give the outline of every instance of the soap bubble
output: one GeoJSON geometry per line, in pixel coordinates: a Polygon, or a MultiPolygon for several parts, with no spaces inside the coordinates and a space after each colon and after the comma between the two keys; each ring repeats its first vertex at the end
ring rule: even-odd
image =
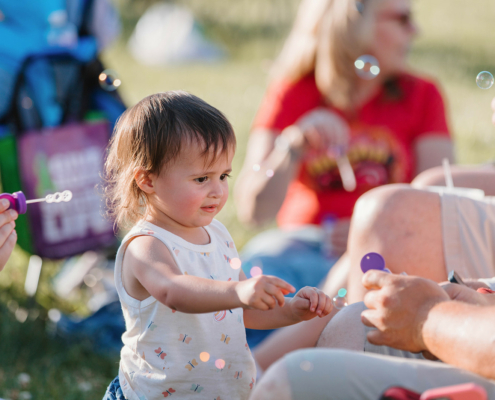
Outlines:
{"type": "Polygon", "coordinates": [[[477,75],[476,80],[477,86],[482,89],[489,89],[493,86],[494,82],[494,78],[492,74],[490,72],[486,71],[482,71],[477,75]]]}
{"type": "Polygon", "coordinates": [[[261,168],[259,164],[254,164],[253,167],[253,171],[258,172],[260,169],[261,168]]]}
{"type": "Polygon", "coordinates": [[[215,362],[215,366],[219,369],[223,369],[225,366],[225,361],[221,359],[217,359],[215,362]]]}
{"type": "Polygon", "coordinates": [[[21,386],[22,387],[24,388],[28,386],[31,380],[31,378],[29,374],[25,373],[20,373],[17,378],[18,381],[21,386]]]}
{"type": "Polygon", "coordinates": [[[270,178],[274,176],[274,171],[270,169],[269,168],[266,172],[266,176],[270,178]]]}
{"type": "Polygon", "coordinates": [[[200,353],[200,360],[203,362],[205,362],[209,361],[210,357],[209,353],[205,352],[201,352],[203,353],[200,353]]]}
{"type": "Polygon", "coordinates": [[[337,295],[332,299],[332,303],[335,308],[339,310],[340,310],[347,306],[347,301],[346,297],[347,291],[345,288],[340,288],[337,295]]]}
{"type": "Polygon", "coordinates": [[[240,259],[238,258],[233,258],[230,260],[230,264],[233,269],[237,269],[241,268],[242,263],[240,259]]]}
{"type": "Polygon", "coordinates": [[[300,368],[304,371],[309,372],[313,370],[313,365],[310,361],[306,360],[300,363],[300,368]]]}
{"type": "Polygon", "coordinates": [[[359,77],[366,80],[370,80],[373,79],[379,75],[380,71],[378,60],[374,57],[370,55],[362,55],[354,62],[356,72],[359,77]]]}
{"type": "Polygon", "coordinates": [[[110,69],[105,69],[99,76],[99,83],[102,88],[106,91],[115,91],[121,84],[122,83],[118,76],[116,72],[110,69]]]}
{"type": "Polygon", "coordinates": [[[251,276],[254,277],[261,275],[262,275],[262,269],[260,267],[256,266],[255,266],[251,268],[250,273],[251,276]]]}

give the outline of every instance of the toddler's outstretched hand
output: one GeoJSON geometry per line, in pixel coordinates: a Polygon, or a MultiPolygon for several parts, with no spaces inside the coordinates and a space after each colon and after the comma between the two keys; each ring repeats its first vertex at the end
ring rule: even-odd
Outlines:
{"type": "Polygon", "coordinates": [[[262,275],[239,282],[236,287],[236,292],[243,308],[250,309],[256,309],[266,311],[275,308],[277,302],[282,307],[285,302],[284,294],[296,292],[293,286],[281,279],[273,276],[262,275]]]}
{"type": "Polygon", "coordinates": [[[332,300],[322,291],[313,287],[304,287],[292,298],[289,304],[290,305],[293,316],[300,321],[304,321],[312,319],[317,316],[324,317],[332,311],[333,307],[332,300]]]}

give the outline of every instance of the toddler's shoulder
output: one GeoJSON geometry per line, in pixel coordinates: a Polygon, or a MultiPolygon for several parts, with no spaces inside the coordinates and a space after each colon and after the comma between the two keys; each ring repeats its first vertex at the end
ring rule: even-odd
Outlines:
{"type": "Polygon", "coordinates": [[[215,219],[214,218],[208,227],[212,232],[221,237],[221,239],[232,241],[232,238],[227,228],[219,221],[215,219]]]}

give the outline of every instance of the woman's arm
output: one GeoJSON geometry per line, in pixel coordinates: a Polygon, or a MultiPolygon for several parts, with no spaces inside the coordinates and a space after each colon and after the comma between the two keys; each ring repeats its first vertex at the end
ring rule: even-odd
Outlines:
{"type": "MultiPolygon", "coordinates": [[[[241,222],[251,225],[260,225],[273,219],[278,212],[285,198],[289,184],[294,178],[299,166],[299,154],[288,146],[284,148],[276,145],[277,132],[268,130],[257,130],[252,133],[249,138],[245,160],[243,168],[237,180],[234,194],[237,207],[238,217],[241,222]],[[266,175],[268,170],[273,171],[273,176],[266,175]]],[[[291,143],[292,137],[286,130],[281,134],[286,143],[291,143]]]]}
{"type": "Polygon", "coordinates": [[[454,150],[452,140],[444,135],[436,135],[433,133],[419,138],[415,144],[414,148],[416,160],[416,170],[415,176],[431,168],[441,166],[443,158],[447,158],[452,165],[454,162],[454,150]]]}

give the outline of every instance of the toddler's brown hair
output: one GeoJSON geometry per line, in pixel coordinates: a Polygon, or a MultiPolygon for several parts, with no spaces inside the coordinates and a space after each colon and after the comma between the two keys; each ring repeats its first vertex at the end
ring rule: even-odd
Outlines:
{"type": "Polygon", "coordinates": [[[212,164],[219,153],[223,154],[236,147],[236,141],[233,129],[226,117],[218,110],[192,94],[182,91],[169,91],[148,96],[126,111],[117,122],[105,164],[105,186],[104,191],[108,209],[107,215],[114,219],[118,227],[125,227],[133,224],[145,215],[148,202],[146,194],[139,188],[134,178],[135,172],[139,167],[148,173],[158,174],[180,155],[184,142],[188,140],[203,147],[202,155],[207,156],[213,149],[213,158],[208,159],[212,164]]]}

